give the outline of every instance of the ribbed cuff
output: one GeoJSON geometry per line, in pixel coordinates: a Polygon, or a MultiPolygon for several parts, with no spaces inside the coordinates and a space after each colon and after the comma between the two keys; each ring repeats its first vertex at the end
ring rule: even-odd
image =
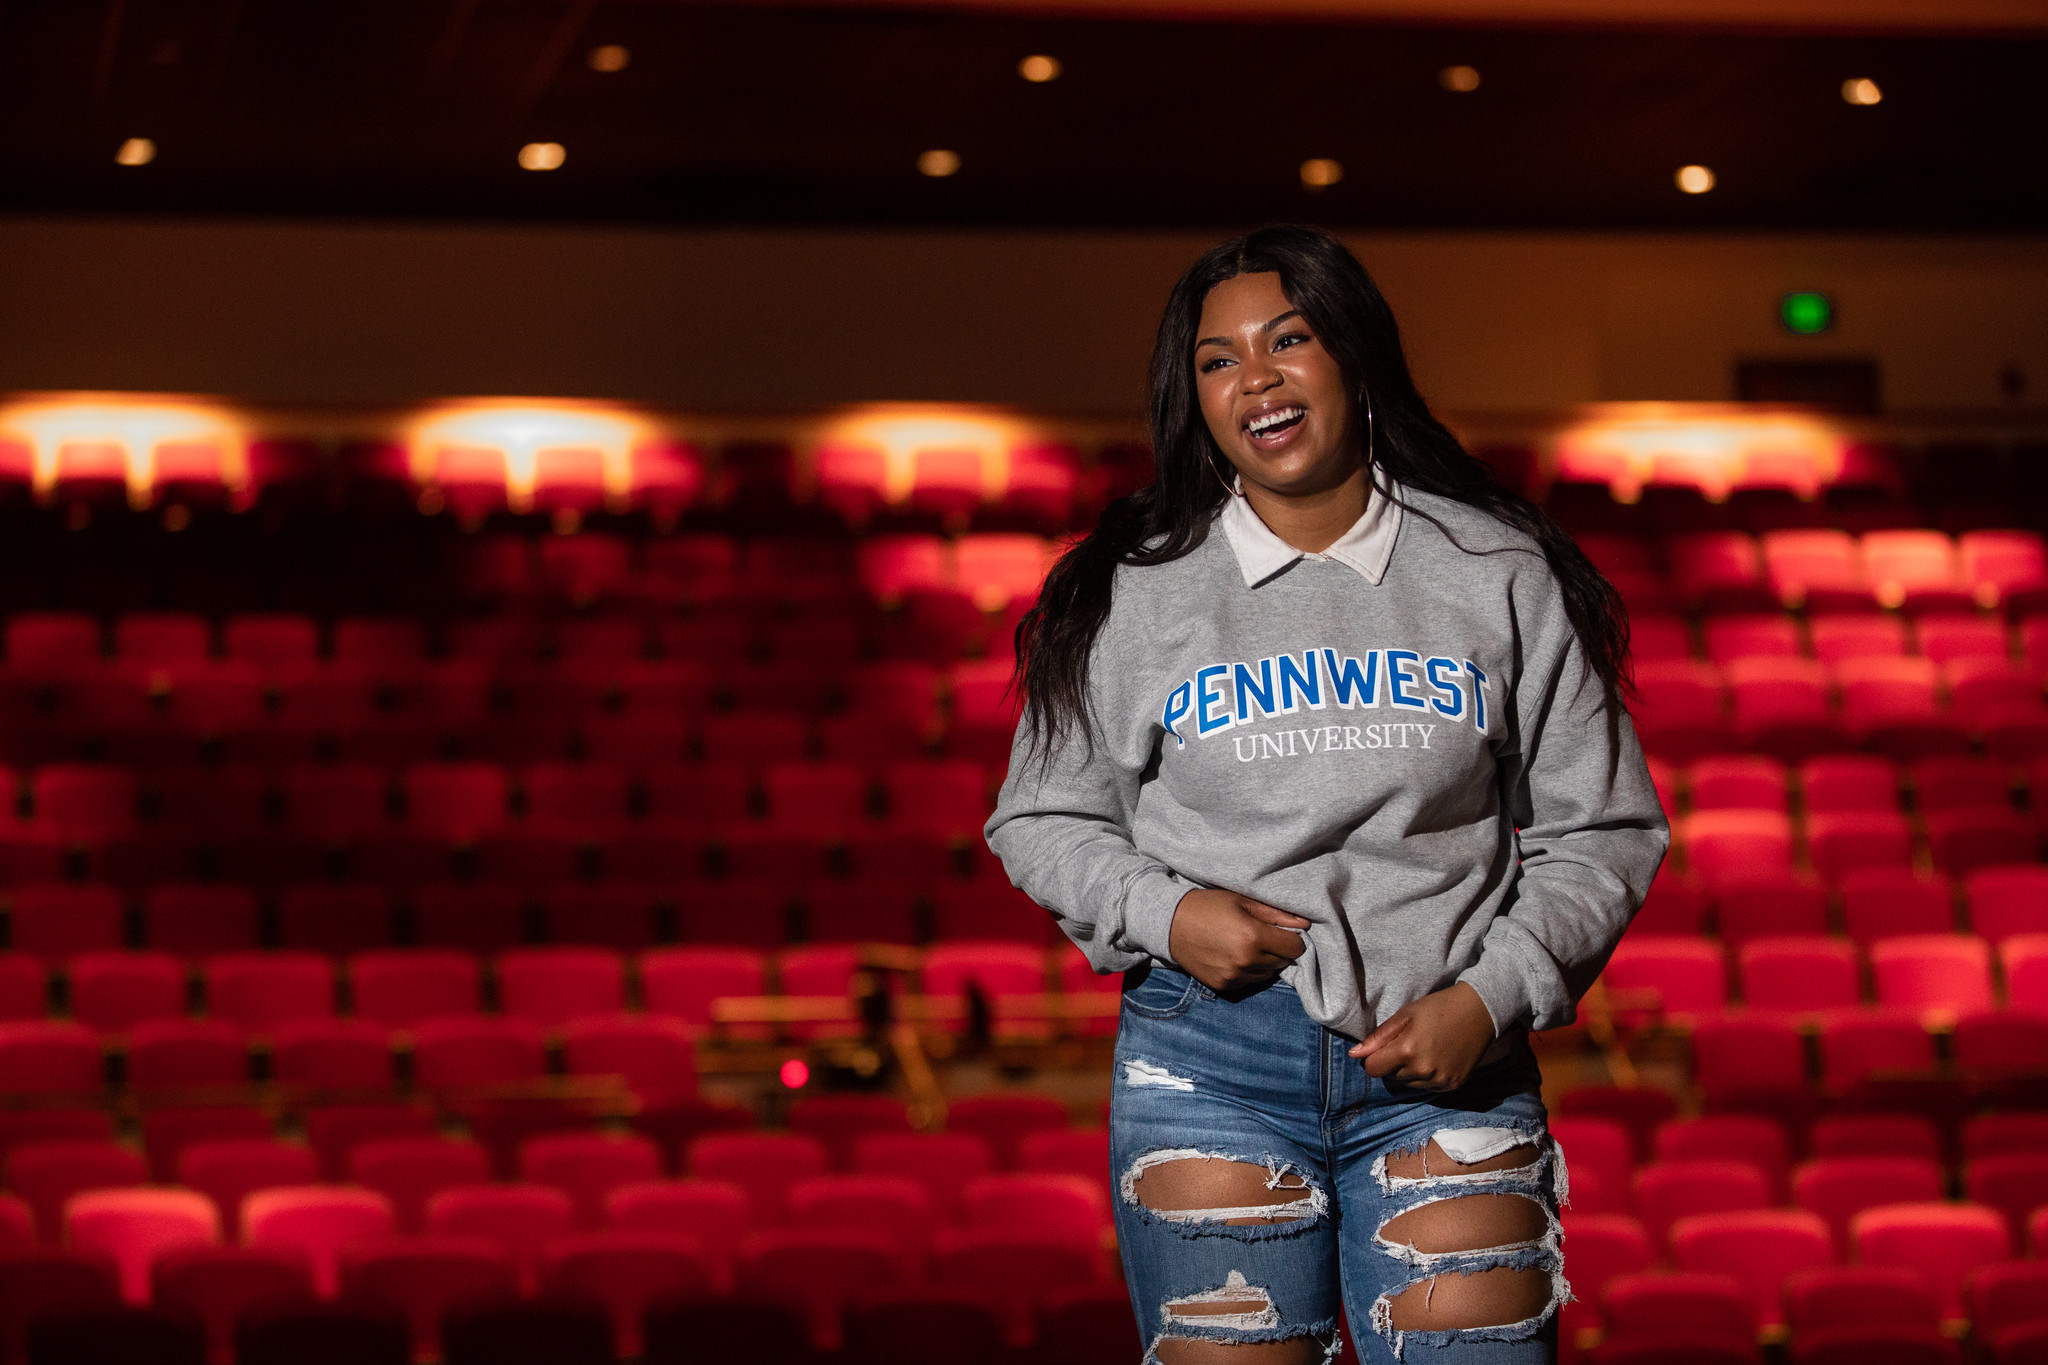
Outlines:
{"type": "Polygon", "coordinates": [[[1493,1023],[1496,1037],[1500,1037],[1515,1029],[1527,1027],[1533,1015],[1533,1003],[1521,974],[1504,952],[1485,951],[1478,962],[1458,976],[1458,980],[1471,986],[1479,995],[1493,1023]]]}
{"type": "Polygon", "coordinates": [[[1173,917],[1181,898],[1193,887],[1162,868],[1141,872],[1126,885],[1123,910],[1123,942],[1126,947],[1142,952],[1159,961],[1171,963],[1170,936],[1173,917]]]}

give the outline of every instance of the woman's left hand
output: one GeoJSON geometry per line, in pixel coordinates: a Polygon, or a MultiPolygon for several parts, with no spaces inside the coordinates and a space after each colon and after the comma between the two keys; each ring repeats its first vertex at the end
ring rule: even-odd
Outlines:
{"type": "Polygon", "coordinates": [[[1447,1091],[1461,1087],[1496,1034],[1490,1015],[1477,991],[1462,981],[1404,1006],[1348,1052],[1351,1057],[1364,1060],[1366,1072],[1373,1077],[1390,1077],[1423,1089],[1447,1091]]]}

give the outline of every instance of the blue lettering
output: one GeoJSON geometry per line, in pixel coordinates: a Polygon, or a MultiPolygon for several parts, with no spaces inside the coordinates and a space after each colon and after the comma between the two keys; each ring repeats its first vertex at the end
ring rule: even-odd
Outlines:
{"type": "Polygon", "coordinates": [[[1323,705],[1320,673],[1317,666],[1317,657],[1313,649],[1303,652],[1301,665],[1297,665],[1293,656],[1284,653],[1277,656],[1281,712],[1291,714],[1303,703],[1313,709],[1322,709],[1323,705]]]}
{"type": "Polygon", "coordinates": [[[1191,706],[1192,682],[1184,681],[1169,694],[1162,715],[1162,727],[1174,737],[1178,745],[1184,746],[1184,738],[1179,735],[1175,727],[1187,714],[1191,706]]]}
{"type": "Polygon", "coordinates": [[[1373,651],[1366,654],[1362,672],[1359,659],[1348,656],[1340,661],[1332,648],[1321,651],[1336,705],[1346,709],[1357,707],[1373,708],[1378,706],[1377,691],[1379,652],[1373,651]]]}
{"type": "Polygon", "coordinates": [[[1464,660],[1464,669],[1473,679],[1472,695],[1475,724],[1479,732],[1485,733],[1487,729],[1486,713],[1484,697],[1484,686],[1488,679],[1486,674],[1480,670],[1469,660],[1464,660]]]}
{"type": "Polygon", "coordinates": [[[1258,660],[1258,674],[1256,678],[1246,663],[1238,662],[1233,667],[1232,687],[1236,695],[1235,719],[1239,723],[1246,723],[1252,718],[1250,712],[1251,703],[1256,699],[1262,715],[1269,716],[1275,714],[1272,658],[1258,660]]]}
{"type": "Polygon", "coordinates": [[[1449,658],[1431,657],[1425,664],[1428,680],[1432,686],[1449,694],[1450,699],[1448,703],[1441,699],[1432,698],[1429,705],[1440,714],[1452,720],[1462,716],[1464,709],[1464,697],[1462,685],[1455,680],[1458,664],[1449,658]],[[1441,673],[1448,673],[1453,676],[1448,681],[1441,673]]]}
{"type": "Polygon", "coordinates": [[[1393,705],[1413,709],[1427,709],[1427,704],[1421,697],[1410,693],[1404,689],[1404,684],[1412,685],[1420,683],[1419,678],[1402,670],[1402,663],[1417,663],[1420,657],[1416,652],[1405,650],[1387,650],[1386,654],[1388,687],[1390,700],[1393,705]]]}
{"type": "Polygon", "coordinates": [[[1199,736],[1205,737],[1209,734],[1229,727],[1234,723],[1229,711],[1229,697],[1211,688],[1211,681],[1229,672],[1229,665],[1219,664],[1199,669],[1195,676],[1196,706],[1199,736]],[[1221,705],[1225,709],[1220,717],[1211,717],[1212,708],[1221,705]]]}

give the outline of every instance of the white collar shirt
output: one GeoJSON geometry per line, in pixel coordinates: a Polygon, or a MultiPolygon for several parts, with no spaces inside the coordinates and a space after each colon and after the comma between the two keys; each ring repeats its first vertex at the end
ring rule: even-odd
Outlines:
{"type": "Polygon", "coordinates": [[[1337,562],[1349,567],[1376,587],[1383,579],[1403,516],[1400,504],[1386,495],[1378,477],[1374,477],[1365,511],[1354,525],[1322,552],[1305,552],[1285,542],[1264,523],[1241,492],[1241,478],[1219,514],[1219,523],[1233,552],[1248,589],[1258,587],[1298,561],[1337,562]]]}

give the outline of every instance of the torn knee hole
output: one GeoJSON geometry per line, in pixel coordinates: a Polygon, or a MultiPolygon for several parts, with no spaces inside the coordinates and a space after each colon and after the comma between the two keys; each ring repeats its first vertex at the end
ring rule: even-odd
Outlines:
{"type": "Polygon", "coordinates": [[[1382,1223],[1376,1235],[1380,1241],[1428,1254],[1487,1250],[1535,1242],[1549,1232],[1549,1216],[1541,1203],[1519,1192],[1468,1195],[1438,1200],[1408,1210],[1382,1223]]]}
{"type": "Polygon", "coordinates": [[[1417,1282],[1384,1300],[1385,1325],[1396,1331],[1439,1331],[1511,1326],[1539,1316],[1548,1309],[1554,1292],[1552,1274],[1542,1269],[1489,1268],[1475,1271],[1439,1274],[1417,1282]]]}
{"type": "Polygon", "coordinates": [[[1297,1221],[1321,1213],[1323,1196],[1289,1164],[1277,1162],[1270,1166],[1194,1153],[1166,1152],[1141,1158],[1126,1178],[1125,1191],[1142,1206],[1173,1220],[1215,1222],[1227,1225],[1262,1225],[1297,1221]]]}
{"type": "Polygon", "coordinates": [[[1390,1177],[1413,1180],[1475,1174],[1533,1166],[1540,1160],[1540,1153],[1533,1140],[1523,1139],[1500,1149],[1501,1139],[1491,1136],[1498,1133],[1509,1139],[1518,1136],[1504,1130],[1462,1130],[1433,1137],[1419,1148],[1391,1153],[1386,1157],[1385,1170],[1390,1177]],[[1465,1133],[1489,1135],[1477,1140],[1467,1140],[1465,1133]]]}
{"type": "Polygon", "coordinates": [[[1277,1325],[1277,1315],[1273,1309],[1270,1294],[1265,1289],[1248,1285],[1241,1271],[1232,1270],[1221,1288],[1166,1301],[1164,1312],[1167,1319],[1207,1319],[1202,1325],[1212,1327],[1233,1327],[1248,1331],[1277,1325]]]}

